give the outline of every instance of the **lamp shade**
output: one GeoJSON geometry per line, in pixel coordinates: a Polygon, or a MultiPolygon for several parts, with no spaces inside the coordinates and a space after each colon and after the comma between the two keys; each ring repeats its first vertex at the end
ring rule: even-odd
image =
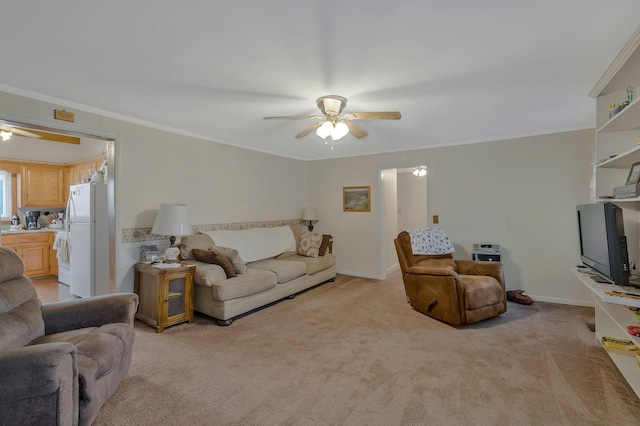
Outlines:
{"type": "Polygon", "coordinates": [[[319,220],[316,208],[306,208],[304,211],[303,215],[302,220],[315,221],[319,220]]]}
{"type": "Polygon", "coordinates": [[[192,233],[191,226],[186,205],[182,204],[161,204],[152,229],[152,233],[158,235],[164,235],[175,236],[188,235],[192,233]]]}
{"type": "Polygon", "coordinates": [[[317,128],[316,133],[317,135],[323,139],[325,139],[329,136],[330,136],[334,128],[332,123],[329,121],[325,121],[317,128]]]}
{"type": "Polygon", "coordinates": [[[340,139],[349,133],[349,129],[345,121],[341,121],[337,123],[336,122],[334,130],[332,132],[331,136],[333,140],[338,140],[340,139]]]}

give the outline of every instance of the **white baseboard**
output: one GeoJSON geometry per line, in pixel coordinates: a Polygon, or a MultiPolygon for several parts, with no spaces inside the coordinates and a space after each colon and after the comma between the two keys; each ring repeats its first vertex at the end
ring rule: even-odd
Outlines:
{"type": "Polygon", "coordinates": [[[368,274],[364,274],[357,272],[348,271],[340,270],[335,271],[339,274],[340,274],[357,277],[364,278],[379,280],[381,279],[378,275],[368,274]]]}
{"type": "Polygon", "coordinates": [[[545,302],[552,303],[570,305],[577,306],[594,307],[595,305],[593,301],[585,300],[566,299],[560,298],[546,297],[544,296],[528,295],[535,301],[545,302]]]}

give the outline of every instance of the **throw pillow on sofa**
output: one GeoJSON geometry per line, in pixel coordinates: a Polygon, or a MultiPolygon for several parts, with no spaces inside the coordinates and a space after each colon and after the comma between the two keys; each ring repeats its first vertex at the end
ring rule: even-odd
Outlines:
{"type": "Polygon", "coordinates": [[[236,273],[237,274],[243,274],[247,272],[247,268],[244,261],[240,256],[238,250],[231,248],[216,246],[215,245],[210,248],[217,253],[226,256],[231,262],[236,273]]]}
{"type": "Polygon", "coordinates": [[[323,234],[322,242],[319,249],[319,256],[324,256],[331,240],[332,236],[327,234],[323,234]]]}
{"type": "Polygon", "coordinates": [[[192,252],[194,248],[206,250],[211,248],[215,245],[212,239],[209,235],[201,233],[195,233],[193,234],[181,237],[180,244],[180,256],[182,260],[187,260],[195,258],[192,252]]]}
{"type": "Polygon", "coordinates": [[[217,253],[211,249],[204,250],[202,249],[195,248],[191,250],[196,260],[207,263],[214,264],[218,265],[222,267],[225,273],[227,278],[232,278],[237,276],[234,267],[229,259],[225,255],[217,253]]]}
{"type": "Polygon", "coordinates": [[[298,254],[303,256],[310,257],[318,257],[319,253],[319,249],[322,242],[323,238],[322,234],[306,231],[301,234],[298,250],[298,254]]]}

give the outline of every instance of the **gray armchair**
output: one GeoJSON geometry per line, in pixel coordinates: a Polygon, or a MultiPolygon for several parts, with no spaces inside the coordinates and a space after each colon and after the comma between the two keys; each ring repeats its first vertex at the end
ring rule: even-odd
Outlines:
{"type": "Polygon", "coordinates": [[[41,305],[31,280],[25,276],[22,261],[12,250],[0,247],[0,378],[0,425],[90,425],[105,402],[114,394],[122,380],[127,377],[131,362],[134,333],[133,324],[139,298],[134,294],[116,294],[41,305]]]}

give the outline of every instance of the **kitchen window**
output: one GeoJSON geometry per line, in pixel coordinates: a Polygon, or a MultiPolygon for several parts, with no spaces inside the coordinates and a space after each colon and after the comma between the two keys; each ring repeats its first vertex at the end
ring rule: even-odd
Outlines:
{"type": "Polygon", "coordinates": [[[0,215],[2,220],[9,220],[12,214],[12,207],[11,202],[12,198],[11,189],[11,173],[0,169],[0,215]]]}

